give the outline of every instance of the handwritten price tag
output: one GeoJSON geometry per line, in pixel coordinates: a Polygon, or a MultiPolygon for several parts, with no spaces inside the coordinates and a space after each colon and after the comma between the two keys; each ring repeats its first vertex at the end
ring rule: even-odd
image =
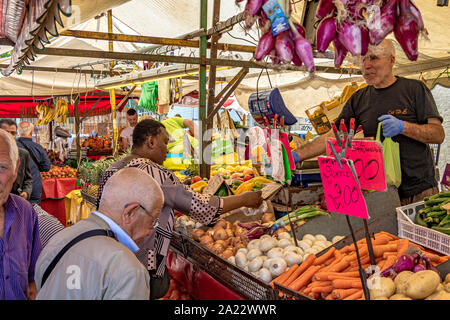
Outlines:
{"type": "MultiPolygon", "coordinates": [[[[346,154],[346,158],[352,160],[362,189],[384,191],[387,189],[381,143],[376,141],[356,140],[352,140],[352,148],[347,148],[346,154]]],[[[335,139],[330,139],[336,151],[340,153],[340,149],[335,139]]],[[[333,155],[328,142],[327,144],[326,155],[332,157],[333,155]]]]}
{"type": "Polygon", "coordinates": [[[335,158],[329,157],[318,157],[318,160],[323,187],[328,211],[334,212],[362,218],[369,219],[366,203],[357,181],[352,173],[352,169],[351,167],[353,164],[351,160],[342,160],[342,170],[339,166],[335,158]]]}

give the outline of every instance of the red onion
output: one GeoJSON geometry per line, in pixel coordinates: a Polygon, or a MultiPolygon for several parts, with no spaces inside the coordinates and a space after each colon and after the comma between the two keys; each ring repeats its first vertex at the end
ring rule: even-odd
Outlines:
{"type": "Polygon", "coordinates": [[[272,62],[272,64],[276,65],[280,64],[280,59],[276,56],[276,52],[275,49],[272,49],[269,54],[269,56],[272,62]]]}
{"type": "Polygon", "coordinates": [[[262,4],[263,4],[263,0],[248,0],[246,5],[245,10],[247,11],[253,16],[257,15],[257,14],[261,8],[262,4]]]}
{"type": "Polygon", "coordinates": [[[317,18],[322,19],[328,15],[335,7],[333,0],[320,0],[319,4],[317,8],[316,15],[317,18]]]}
{"type": "Polygon", "coordinates": [[[400,0],[400,15],[398,19],[394,28],[394,34],[397,41],[398,41],[409,60],[416,61],[418,57],[418,40],[419,28],[417,20],[411,12],[409,4],[409,0],[400,0]]]}
{"type": "Polygon", "coordinates": [[[338,36],[339,40],[353,56],[358,55],[364,54],[367,52],[368,42],[368,31],[363,27],[354,24],[347,21],[343,21],[338,27],[338,36]]]}
{"type": "Polygon", "coordinates": [[[386,36],[394,30],[396,15],[397,0],[392,0],[387,3],[381,7],[379,14],[374,14],[367,22],[368,27],[369,31],[370,44],[374,45],[378,45],[386,36]]]}
{"type": "Polygon", "coordinates": [[[417,266],[416,264],[412,270],[413,273],[415,273],[419,271],[426,270],[426,268],[421,264],[417,264],[417,266]]]}
{"type": "MultiPolygon", "coordinates": [[[[305,39],[306,37],[306,31],[303,26],[299,24],[293,23],[296,29],[300,35],[302,35],[305,39]]],[[[289,34],[291,38],[291,39],[295,39],[295,36],[293,32],[291,31],[293,30],[289,30],[289,34]]]]}
{"type": "Polygon", "coordinates": [[[411,12],[417,20],[418,24],[419,31],[424,29],[424,23],[421,14],[419,10],[414,3],[410,0],[409,1],[409,8],[411,12]]]}
{"type": "Polygon", "coordinates": [[[337,37],[333,40],[334,50],[334,63],[337,68],[341,66],[346,56],[348,51],[343,44],[339,41],[338,37],[337,37]]]}
{"type": "Polygon", "coordinates": [[[398,273],[402,272],[403,271],[407,270],[411,271],[414,266],[414,259],[411,255],[405,254],[403,254],[398,258],[396,262],[393,266],[393,270],[398,273]]]}
{"type": "Polygon", "coordinates": [[[255,52],[255,59],[258,61],[264,58],[273,48],[275,43],[274,39],[272,35],[272,31],[270,30],[262,36],[259,40],[258,45],[255,52]]]}
{"type": "Polygon", "coordinates": [[[327,49],[330,43],[337,35],[337,30],[336,32],[337,26],[334,17],[330,17],[323,19],[318,26],[317,30],[316,39],[316,44],[317,50],[321,52],[325,52],[327,49]]]}
{"type": "Polygon", "coordinates": [[[288,33],[289,32],[285,31],[276,36],[275,39],[275,46],[276,54],[282,62],[287,63],[291,62],[293,57],[294,52],[294,48],[292,43],[293,42],[289,41],[288,33]]]}
{"type": "Polygon", "coordinates": [[[315,69],[313,53],[311,44],[304,38],[299,34],[298,34],[295,39],[295,51],[306,67],[309,72],[313,72],[315,69]]]}
{"type": "Polygon", "coordinates": [[[255,222],[245,222],[243,223],[238,223],[238,227],[239,226],[248,230],[258,227],[262,226],[259,223],[255,222]]]}
{"type": "Polygon", "coordinates": [[[258,25],[262,33],[266,33],[269,29],[271,25],[271,22],[264,11],[265,10],[260,10],[260,12],[258,15],[258,25]]]}
{"type": "Polygon", "coordinates": [[[295,51],[293,57],[292,61],[294,64],[294,65],[298,66],[302,66],[302,61],[296,52],[295,51]]]}

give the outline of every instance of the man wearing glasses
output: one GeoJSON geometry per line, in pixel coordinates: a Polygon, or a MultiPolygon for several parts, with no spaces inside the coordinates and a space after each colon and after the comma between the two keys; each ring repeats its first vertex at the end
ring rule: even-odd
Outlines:
{"type": "MultiPolygon", "coordinates": [[[[365,137],[376,137],[378,122],[381,122],[383,137],[392,137],[394,141],[399,143],[402,178],[402,182],[398,190],[402,205],[420,201],[425,197],[439,192],[437,186],[431,151],[428,144],[440,144],[444,141],[445,135],[442,125],[443,118],[439,114],[431,92],[421,81],[395,76],[392,70],[396,60],[395,51],[392,41],[385,39],[376,47],[370,46],[367,54],[363,57],[361,67],[362,74],[368,86],[355,92],[344,106],[335,122],[338,127],[342,118],[349,128],[350,118],[355,118],[355,127],[362,125],[365,137]]],[[[325,153],[327,139],[334,137],[333,130],[319,137],[311,143],[303,145],[296,150],[301,160],[305,160],[325,153]]]]}
{"type": "Polygon", "coordinates": [[[149,175],[136,168],[124,168],[113,175],[105,185],[98,211],[94,211],[89,217],[68,228],[61,231],[51,238],[49,242],[42,252],[36,264],[36,285],[38,290],[37,299],[45,300],[54,299],[108,300],[150,300],[150,284],[149,273],[136,257],[134,253],[139,249],[138,244],[146,237],[150,235],[160,214],[164,199],[162,191],[157,182],[149,175]],[[66,250],[66,245],[81,235],[93,230],[102,230],[107,231],[107,235],[101,236],[97,235],[85,238],[66,250]],[[53,262],[60,252],[65,252],[56,264],[53,262]],[[47,271],[53,264],[54,268],[47,271]]]}

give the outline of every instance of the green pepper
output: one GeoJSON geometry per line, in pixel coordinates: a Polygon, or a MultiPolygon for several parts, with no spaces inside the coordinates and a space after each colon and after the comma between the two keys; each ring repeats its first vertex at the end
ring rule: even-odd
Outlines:
{"type": "Polygon", "coordinates": [[[415,219],[415,223],[419,225],[424,227],[428,227],[427,223],[424,221],[420,213],[418,213],[417,215],[416,213],[415,219]]]}

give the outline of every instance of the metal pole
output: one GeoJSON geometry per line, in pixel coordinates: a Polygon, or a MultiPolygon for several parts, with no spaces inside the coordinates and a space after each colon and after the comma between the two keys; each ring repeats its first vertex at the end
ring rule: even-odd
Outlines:
{"type": "MultiPolygon", "coordinates": [[[[115,89],[111,89],[110,92],[110,99],[112,119],[113,129],[113,154],[115,155],[118,149],[117,140],[118,142],[118,130],[116,114],[116,104],[115,89]]],[[[113,31],[112,14],[112,10],[108,10],[107,14],[108,24],[108,33],[112,33],[113,31]]],[[[113,52],[113,40],[109,40],[109,52],[113,52]]],[[[114,61],[109,62],[110,70],[110,74],[112,74],[112,71],[114,67],[114,61]]]]}
{"type": "MultiPolygon", "coordinates": [[[[206,164],[203,158],[203,154],[206,147],[206,142],[203,138],[206,130],[205,123],[206,125],[206,66],[207,40],[206,35],[200,37],[199,47],[200,49],[200,56],[199,79],[199,110],[200,124],[201,132],[199,138],[199,148],[200,146],[199,155],[199,172],[200,176],[204,177],[209,176],[209,172],[206,172],[207,170],[206,164]]],[[[201,0],[200,21],[200,28],[206,31],[207,25],[207,0],[201,0]]]]}

